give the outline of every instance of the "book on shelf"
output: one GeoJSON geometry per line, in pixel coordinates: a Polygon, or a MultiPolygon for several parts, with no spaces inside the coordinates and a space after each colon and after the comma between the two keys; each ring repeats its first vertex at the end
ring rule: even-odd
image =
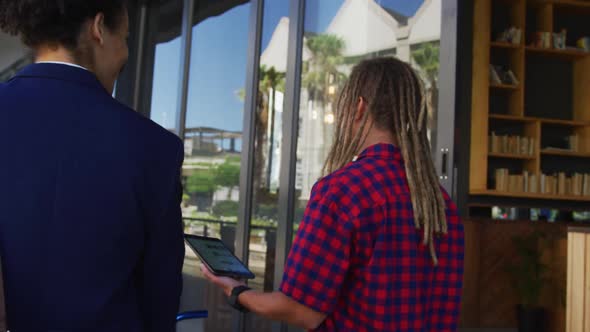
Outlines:
{"type": "Polygon", "coordinates": [[[525,171],[521,174],[510,174],[509,170],[505,168],[499,168],[495,170],[495,190],[500,192],[521,193],[538,193],[550,195],[567,196],[590,196],[590,174],[573,173],[570,177],[565,172],[561,172],[551,175],[542,173],[536,174],[525,171]]]}
{"type": "Polygon", "coordinates": [[[499,85],[502,84],[502,81],[494,65],[490,64],[489,68],[490,74],[490,82],[495,85],[499,85]]]}
{"type": "Polygon", "coordinates": [[[549,146],[544,148],[543,151],[548,152],[572,152],[571,149],[567,148],[563,148],[551,147],[549,146]]]}
{"type": "Polygon", "coordinates": [[[515,74],[509,69],[503,66],[490,64],[490,82],[497,85],[502,84],[516,86],[519,84],[519,80],[517,79],[515,74]]]}
{"type": "Polygon", "coordinates": [[[494,133],[496,132],[492,132],[489,139],[489,151],[492,153],[497,153],[499,152],[498,145],[498,141],[497,137],[499,137],[494,133]]]}
{"type": "Polygon", "coordinates": [[[498,191],[507,191],[509,190],[508,186],[509,182],[509,173],[508,169],[507,169],[500,168],[495,170],[495,185],[496,185],[495,189],[498,191]]]}
{"type": "Polygon", "coordinates": [[[567,136],[565,139],[567,147],[566,148],[560,147],[548,146],[543,149],[546,152],[556,152],[569,153],[573,152],[575,153],[581,151],[579,150],[580,142],[579,135],[575,135],[567,136]]]}
{"type": "Polygon", "coordinates": [[[583,174],[578,173],[574,173],[571,178],[570,189],[570,193],[575,196],[579,196],[583,194],[583,174]]]}
{"type": "Polygon", "coordinates": [[[519,81],[516,77],[516,75],[511,71],[513,70],[509,70],[507,71],[506,72],[507,77],[506,75],[507,82],[509,82],[509,84],[515,85],[519,85],[520,82],[519,81]]]}
{"type": "Polygon", "coordinates": [[[528,185],[528,192],[531,193],[538,193],[538,184],[537,175],[535,174],[531,174],[529,178],[528,185]]]}
{"type": "Polygon", "coordinates": [[[521,155],[532,156],[534,153],[534,148],[533,144],[534,140],[533,138],[526,137],[522,137],[520,138],[521,142],[520,145],[519,152],[521,155]]]}
{"type": "Polygon", "coordinates": [[[558,173],[557,184],[557,194],[560,195],[565,195],[567,192],[567,183],[565,173],[561,172],[562,173],[558,173]]]}
{"type": "Polygon", "coordinates": [[[568,143],[569,149],[573,152],[578,152],[579,150],[579,137],[576,133],[575,135],[568,136],[567,141],[568,139],[568,143]]]}
{"type": "Polygon", "coordinates": [[[514,44],[521,44],[522,36],[522,30],[518,28],[514,27],[511,27],[499,33],[496,39],[496,41],[514,44]]]}
{"type": "Polygon", "coordinates": [[[494,132],[492,132],[489,138],[489,152],[494,153],[499,153],[512,154],[526,156],[532,156],[534,153],[534,138],[515,136],[509,136],[505,135],[499,136],[494,132]]]}

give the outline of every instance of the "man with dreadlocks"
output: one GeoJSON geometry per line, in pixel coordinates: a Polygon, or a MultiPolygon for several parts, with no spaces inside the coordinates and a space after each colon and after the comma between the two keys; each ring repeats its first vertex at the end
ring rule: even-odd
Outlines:
{"type": "Polygon", "coordinates": [[[394,58],[365,60],[355,67],[338,100],[334,143],[325,165],[325,176],[314,186],[308,206],[288,258],[280,292],[265,293],[249,290],[244,284],[229,278],[217,277],[203,267],[205,275],[230,295],[236,297],[239,306],[266,317],[283,321],[315,331],[457,331],[462,283],[464,251],[463,227],[458,217],[456,207],[438,183],[426,133],[428,105],[421,80],[409,65],[394,58]]]}

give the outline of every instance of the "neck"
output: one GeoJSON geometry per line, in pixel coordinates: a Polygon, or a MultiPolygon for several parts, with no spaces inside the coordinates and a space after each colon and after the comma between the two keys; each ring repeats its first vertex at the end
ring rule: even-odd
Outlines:
{"type": "Polygon", "coordinates": [[[110,82],[109,80],[103,80],[96,69],[96,68],[91,62],[87,61],[81,61],[72,55],[72,52],[62,46],[54,47],[46,46],[42,46],[35,50],[36,55],[35,58],[35,62],[62,62],[77,65],[83,67],[94,74],[105,89],[111,94],[113,93],[114,81],[110,82]]]}
{"type": "Polygon", "coordinates": [[[383,143],[388,144],[397,145],[397,141],[395,137],[389,132],[375,129],[372,129],[368,134],[364,142],[360,148],[359,153],[363,151],[367,148],[373,145],[383,143]]]}
{"type": "Polygon", "coordinates": [[[35,62],[63,62],[73,64],[84,67],[91,70],[88,64],[85,64],[80,61],[76,60],[70,51],[66,49],[62,46],[58,46],[57,48],[46,46],[37,49],[36,52],[35,62]]]}

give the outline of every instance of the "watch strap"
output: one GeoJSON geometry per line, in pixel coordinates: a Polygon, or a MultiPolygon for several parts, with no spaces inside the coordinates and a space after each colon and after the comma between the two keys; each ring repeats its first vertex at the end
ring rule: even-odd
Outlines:
{"type": "Polygon", "coordinates": [[[230,296],[230,301],[229,301],[231,306],[236,309],[243,312],[248,312],[248,310],[243,306],[239,303],[238,298],[240,294],[251,289],[250,287],[244,285],[240,285],[233,288],[230,296]]]}

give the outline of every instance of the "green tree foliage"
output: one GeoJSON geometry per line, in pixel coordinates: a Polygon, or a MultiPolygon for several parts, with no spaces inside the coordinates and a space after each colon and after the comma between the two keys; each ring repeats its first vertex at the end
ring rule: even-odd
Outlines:
{"type": "Polygon", "coordinates": [[[312,100],[325,104],[333,100],[336,94],[329,94],[329,88],[331,85],[339,88],[338,84],[345,80],[345,75],[339,72],[338,67],[344,63],[344,58],[342,54],[345,46],[345,41],[341,38],[335,35],[325,34],[320,34],[308,38],[306,44],[311,54],[310,59],[303,64],[303,84],[307,89],[312,100]]]}
{"type": "Polygon", "coordinates": [[[419,66],[422,72],[426,77],[425,77],[433,87],[437,87],[439,69],[440,61],[440,47],[438,42],[431,42],[422,44],[412,51],[412,56],[417,65],[419,66]]]}
{"type": "Polygon", "coordinates": [[[240,160],[239,157],[228,157],[225,162],[217,166],[211,164],[207,165],[200,165],[201,168],[194,170],[193,174],[188,177],[186,185],[186,191],[189,193],[212,193],[220,187],[225,187],[233,189],[239,185],[240,166],[239,164],[240,160]]]}
{"type": "Polygon", "coordinates": [[[217,185],[215,182],[216,175],[215,168],[211,167],[200,169],[196,169],[187,179],[186,188],[187,193],[205,194],[204,193],[212,194],[217,189],[217,185]]]}
{"type": "Polygon", "coordinates": [[[215,204],[212,208],[212,212],[214,216],[221,217],[237,217],[238,214],[239,204],[238,202],[229,200],[224,200],[226,201],[220,201],[215,204]]]}
{"type": "Polygon", "coordinates": [[[214,182],[216,186],[222,187],[226,187],[230,189],[230,191],[239,186],[240,168],[239,164],[231,162],[227,160],[224,163],[217,166],[214,172],[214,182]]]}

